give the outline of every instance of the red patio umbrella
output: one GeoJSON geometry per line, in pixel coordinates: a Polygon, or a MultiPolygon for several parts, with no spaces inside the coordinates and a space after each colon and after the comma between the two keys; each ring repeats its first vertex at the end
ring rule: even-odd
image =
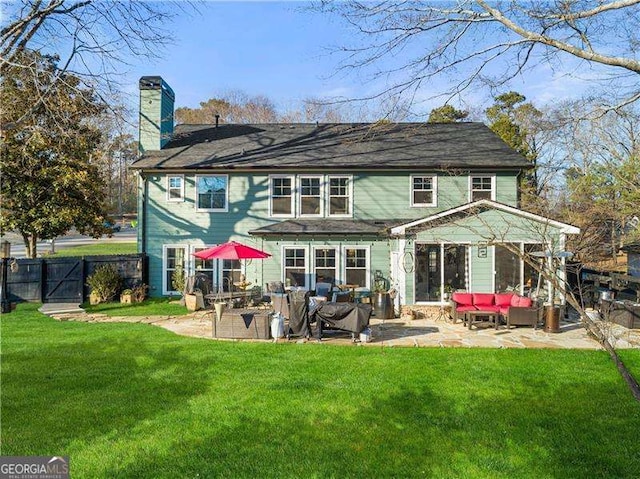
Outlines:
{"type": "Polygon", "coordinates": [[[242,259],[264,259],[270,257],[270,254],[246,245],[233,241],[228,242],[194,253],[195,257],[206,260],[215,259],[241,260],[242,259]]]}
{"type": "MultiPolygon", "coordinates": [[[[252,247],[233,241],[232,241],[194,253],[195,257],[205,260],[218,259],[236,260],[257,259],[264,259],[272,256],[270,254],[252,247]]],[[[217,338],[217,329],[216,324],[221,318],[224,307],[219,305],[216,314],[217,318],[212,318],[213,326],[213,335],[217,338]]]]}

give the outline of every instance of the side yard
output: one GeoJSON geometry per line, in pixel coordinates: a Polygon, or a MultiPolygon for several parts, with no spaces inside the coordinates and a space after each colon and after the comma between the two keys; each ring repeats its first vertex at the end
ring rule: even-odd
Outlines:
{"type": "MultiPolygon", "coordinates": [[[[640,410],[605,352],[587,350],[370,348],[222,342],[187,338],[144,324],[58,322],[36,312],[38,305],[20,304],[15,312],[1,317],[2,352],[2,455],[69,455],[72,477],[527,477],[639,477],[640,461],[637,451],[640,410]]],[[[640,371],[640,354],[634,350],[621,353],[635,372],[640,371]]]]}

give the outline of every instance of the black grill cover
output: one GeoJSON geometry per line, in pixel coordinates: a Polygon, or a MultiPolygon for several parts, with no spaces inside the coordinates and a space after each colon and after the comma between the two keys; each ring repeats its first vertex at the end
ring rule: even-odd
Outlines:
{"type": "MultiPolygon", "coordinates": [[[[354,303],[341,303],[325,302],[320,304],[311,315],[311,321],[322,321],[322,323],[332,328],[351,332],[355,334],[359,334],[368,326],[370,317],[372,312],[372,307],[370,304],[354,303]]],[[[318,326],[319,334],[321,328],[318,326]]]]}
{"type": "Polygon", "coordinates": [[[289,324],[287,337],[288,336],[310,337],[309,318],[309,291],[296,291],[289,293],[289,324]]]}

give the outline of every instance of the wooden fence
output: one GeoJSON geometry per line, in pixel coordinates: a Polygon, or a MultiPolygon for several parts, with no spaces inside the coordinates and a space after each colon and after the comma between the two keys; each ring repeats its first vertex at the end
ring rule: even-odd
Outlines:
{"type": "Polygon", "coordinates": [[[111,264],[116,266],[127,288],[139,283],[148,283],[147,255],[143,254],[131,254],[129,255],[115,255],[51,258],[23,259],[0,259],[0,275],[6,275],[6,282],[2,277],[2,287],[6,287],[6,297],[9,302],[27,301],[49,303],[81,303],[86,301],[90,292],[87,284],[87,279],[100,265],[111,264]]]}

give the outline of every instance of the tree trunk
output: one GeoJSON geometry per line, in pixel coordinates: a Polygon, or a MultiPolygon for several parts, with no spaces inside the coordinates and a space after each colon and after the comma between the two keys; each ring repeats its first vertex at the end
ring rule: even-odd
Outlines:
{"type": "Polygon", "coordinates": [[[25,245],[25,249],[26,257],[34,260],[37,256],[37,236],[31,235],[23,234],[23,237],[25,245]]]}

